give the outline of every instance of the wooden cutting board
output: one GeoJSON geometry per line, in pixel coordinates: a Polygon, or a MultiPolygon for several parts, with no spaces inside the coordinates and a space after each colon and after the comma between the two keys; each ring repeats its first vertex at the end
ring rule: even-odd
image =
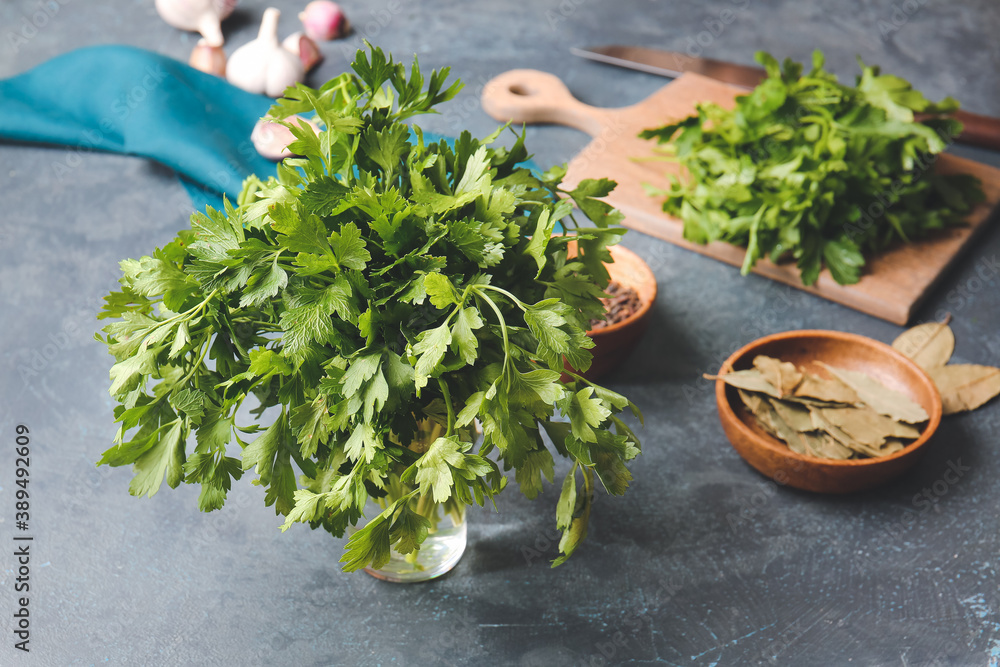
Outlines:
{"type": "MultiPolygon", "coordinates": [[[[638,104],[616,109],[591,107],[575,99],[558,77],[535,70],[510,70],[485,85],[482,100],[484,109],[496,120],[520,123],[556,123],[579,129],[594,137],[590,144],[570,161],[565,184],[570,190],[582,179],[608,177],[619,184],[606,200],[624,213],[626,226],[736,266],[742,265],[745,250],[726,243],[694,244],[683,239],[681,221],[661,211],[662,200],[647,196],[643,184],[664,188],[668,185],[666,174],[679,168],[675,164],[641,159],[654,155],[655,142],[638,139],[638,132],[694,114],[696,102],[713,102],[731,109],[736,96],[747,91],[697,74],[686,73],[638,104]]],[[[926,241],[902,245],[866,260],[866,271],[859,283],[847,286],[837,284],[825,268],[814,286],[803,286],[794,263],[775,264],[766,259],[759,260],[753,272],[900,325],[905,325],[930,289],[983,227],[1000,198],[1000,169],[946,154],[939,157],[936,168],[943,172],[968,172],[980,178],[987,200],[970,214],[967,226],[950,229],[926,241]]]]}

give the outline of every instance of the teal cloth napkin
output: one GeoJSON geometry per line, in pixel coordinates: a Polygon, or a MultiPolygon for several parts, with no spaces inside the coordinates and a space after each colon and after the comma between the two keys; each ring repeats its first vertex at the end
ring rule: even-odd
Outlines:
{"type": "Polygon", "coordinates": [[[222,192],[234,200],[245,177],[253,173],[265,179],[276,172],[274,164],[257,154],[249,139],[255,122],[274,104],[272,99],[240,90],[219,77],[203,73],[164,55],[128,46],[110,45],[84,48],[57,57],[15,77],[0,81],[0,139],[67,145],[147,157],[168,166],[178,174],[199,211],[207,204],[220,207],[222,192]]]}

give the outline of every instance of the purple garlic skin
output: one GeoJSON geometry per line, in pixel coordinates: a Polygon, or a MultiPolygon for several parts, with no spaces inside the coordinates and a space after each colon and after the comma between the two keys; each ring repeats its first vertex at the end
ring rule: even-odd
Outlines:
{"type": "Polygon", "coordinates": [[[338,4],[329,0],[313,0],[306,7],[299,17],[303,24],[305,34],[311,39],[318,41],[327,41],[345,36],[350,32],[350,25],[344,13],[338,4]]]}
{"type": "Polygon", "coordinates": [[[310,71],[325,58],[315,41],[300,31],[289,35],[282,43],[283,48],[292,53],[298,55],[306,72],[310,71]]]}

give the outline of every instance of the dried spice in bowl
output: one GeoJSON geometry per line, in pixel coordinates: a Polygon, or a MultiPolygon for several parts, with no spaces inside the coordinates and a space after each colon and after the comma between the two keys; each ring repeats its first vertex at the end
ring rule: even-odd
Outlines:
{"type": "Polygon", "coordinates": [[[886,386],[866,373],[833,367],[821,362],[816,363],[829,373],[829,377],[821,377],[791,363],[760,354],[753,360],[753,368],[714,376],[706,375],[706,379],[719,379],[736,388],[743,404],[763,430],[782,441],[795,453],[820,458],[840,460],[883,457],[900,451],[922,434],[920,426],[928,421],[925,409],[905,395],[886,386]]]}
{"type": "Polygon", "coordinates": [[[605,292],[609,296],[601,299],[606,309],[606,315],[602,318],[594,318],[589,321],[589,330],[601,329],[626,320],[641,309],[642,305],[638,292],[632,287],[624,285],[612,279],[605,292]]]}

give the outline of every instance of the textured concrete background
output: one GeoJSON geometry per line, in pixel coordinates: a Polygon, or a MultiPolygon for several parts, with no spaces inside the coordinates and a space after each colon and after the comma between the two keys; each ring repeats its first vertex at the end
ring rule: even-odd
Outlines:
{"type": "MultiPolygon", "coordinates": [[[[90,153],[67,175],[56,168],[75,151],[0,143],[0,575],[0,665],[517,665],[542,667],[589,664],[760,665],[989,665],[1000,659],[1000,519],[1000,403],[946,420],[922,462],[902,479],[871,493],[833,499],[778,487],[749,468],[729,446],[718,424],[710,383],[700,379],[735,348],[760,335],[802,327],[840,329],[889,341],[902,329],[631,232],[624,242],[652,264],[661,286],[650,332],[629,362],[608,380],[645,410],[644,455],[636,463],[634,488],[622,499],[597,498],[589,540],[567,566],[551,571],[554,489],[532,503],[512,492],[498,499],[499,513],[472,512],[469,550],[453,573],[432,583],[400,587],[338,570],[341,541],[300,526],[282,535],[258,488],[239,482],[222,512],[199,514],[195,488],[165,490],[151,500],[128,497],[129,470],[93,466],[114,435],[107,374],[111,359],[92,338],[101,297],[115,286],[118,259],[149,253],[187,223],[190,205],[171,172],[141,159],[90,153]],[[14,424],[32,428],[32,639],[28,656],[12,650],[14,424]],[[944,474],[959,465],[964,472],[951,484],[944,474]],[[929,488],[933,502],[914,497],[929,488]]],[[[344,42],[324,44],[327,60],[311,79],[315,84],[342,71],[363,36],[404,59],[417,52],[425,68],[450,65],[468,87],[440,116],[422,119],[428,129],[453,134],[464,127],[481,136],[496,127],[477,103],[482,84],[507,68],[532,67],[554,72],[587,103],[609,106],[638,102],[666,81],[581,61],[567,53],[570,46],[619,41],[684,50],[701,38],[707,56],[749,63],[758,48],[803,60],[818,46],[842,78],[855,76],[855,55],[911,80],[932,98],[954,95],[970,110],[1000,116],[1000,11],[992,0],[880,2],[859,0],[757,1],[550,0],[530,3],[382,0],[343,0],[357,32],[344,42]],[[734,18],[719,31],[723,10],[734,18]]],[[[11,76],[78,46],[126,42],[186,59],[195,39],[160,22],[150,0],[4,0],[0,5],[0,77],[11,76]],[[34,17],[41,25],[15,49],[10,37],[34,17]]],[[[1000,364],[1000,231],[994,225],[934,293],[917,320],[953,312],[958,361],[1000,364]]],[[[529,128],[529,144],[542,166],[567,160],[587,143],[585,135],[562,127],[529,128]]],[[[250,39],[266,2],[246,0],[225,27],[230,49],[250,39]]],[[[282,34],[293,31],[301,2],[273,1],[284,10],[282,34]]],[[[954,152],[1000,166],[999,154],[960,148],[954,152]]]]}

